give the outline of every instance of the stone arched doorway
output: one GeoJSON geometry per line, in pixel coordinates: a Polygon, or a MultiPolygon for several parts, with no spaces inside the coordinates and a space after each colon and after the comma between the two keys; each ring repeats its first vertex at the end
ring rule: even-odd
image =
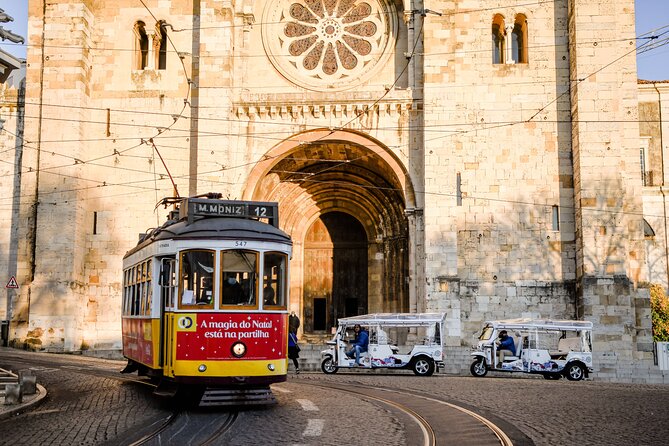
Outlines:
{"type": "Polygon", "coordinates": [[[280,227],[293,238],[293,256],[291,262],[291,307],[302,319],[305,333],[328,333],[337,318],[361,313],[410,311],[415,305],[415,293],[409,285],[412,274],[410,256],[412,242],[406,210],[414,207],[414,195],[405,167],[392,151],[367,135],[352,131],[316,130],[295,135],[270,150],[250,173],[244,199],[278,201],[280,227]],[[337,287],[342,286],[334,276],[330,280],[322,273],[313,272],[313,268],[338,269],[337,258],[356,259],[360,281],[356,281],[356,299],[346,302],[345,294],[352,291],[339,291],[337,287]],[[326,252],[308,251],[319,248],[315,244],[327,242],[334,258],[328,261],[326,252]]]}
{"type": "Polygon", "coordinates": [[[328,333],[335,324],[338,318],[352,316],[365,313],[368,307],[367,303],[368,293],[367,287],[368,247],[367,235],[362,224],[352,216],[342,212],[330,212],[322,215],[312,223],[306,234],[304,245],[303,275],[303,297],[304,331],[312,333],[328,333]]]}

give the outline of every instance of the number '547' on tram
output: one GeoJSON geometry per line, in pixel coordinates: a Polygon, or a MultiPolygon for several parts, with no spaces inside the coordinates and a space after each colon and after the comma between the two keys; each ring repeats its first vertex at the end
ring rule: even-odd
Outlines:
{"type": "Polygon", "coordinates": [[[269,384],[285,381],[287,372],[288,290],[288,266],[292,248],[291,238],[278,228],[278,207],[277,203],[221,200],[217,194],[163,201],[176,207],[163,225],[140,236],[139,243],[123,258],[123,296],[122,319],[123,353],[128,361],[124,373],[136,371],[159,382],[158,393],[174,393],[185,388],[204,405],[258,403],[273,402],[269,384]]]}

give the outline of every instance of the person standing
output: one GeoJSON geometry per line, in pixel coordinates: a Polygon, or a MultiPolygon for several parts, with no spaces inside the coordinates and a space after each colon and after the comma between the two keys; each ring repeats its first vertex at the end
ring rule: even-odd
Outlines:
{"type": "Polygon", "coordinates": [[[291,311],[291,313],[289,317],[289,332],[294,333],[296,334],[300,326],[300,321],[299,317],[295,314],[295,311],[291,311]]]}
{"type": "Polygon", "coordinates": [[[300,373],[300,370],[298,361],[300,348],[297,341],[297,337],[295,333],[291,331],[288,337],[288,358],[291,359],[295,368],[295,373],[298,374],[300,373]]]}

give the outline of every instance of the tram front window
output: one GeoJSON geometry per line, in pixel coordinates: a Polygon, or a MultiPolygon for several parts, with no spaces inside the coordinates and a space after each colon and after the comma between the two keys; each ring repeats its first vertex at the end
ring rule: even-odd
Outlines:
{"type": "Polygon", "coordinates": [[[263,278],[263,303],[264,307],[272,309],[277,309],[281,308],[285,309],[286,305],[286,275],[287,256],[283,253],[271,252],[264,253],[263,278]]]}
{"type": "Polygon", "coordinates": [[[225,306],[246,307],[257,307],[258,283],[257,277],[258,255],[256,252],[243,250],[229,250],[221,252],[222,274],[221,281],[222,285],[221,298],[221,304],[225,306]]]}
{"type": "Polygon", "coordinates": [[[179,307],[184,308],[194,307],[201,308],[213,308],[214,304],[213,299],[213,290],[215,263],[215,256],[214,251],[202,250],[189,250],[181,253],[180,260],[181,281],[179,307]]]}

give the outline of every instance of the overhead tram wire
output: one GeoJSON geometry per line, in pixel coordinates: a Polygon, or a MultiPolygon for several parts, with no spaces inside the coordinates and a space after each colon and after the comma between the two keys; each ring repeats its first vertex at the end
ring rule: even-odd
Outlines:
{"type": "MultiPolygon", "coordinates": [[[[88,107],[43,103],[27,102],[27,104],[34,105],[38,105],[54,107],[60,107],[76,109],[96,110],[105,111],[109,110],[122,113],[131,113],[153,115],[169,115],[174,117],[174,114],[158,112],[152,112],[133,110],[112,109],[97,107],[88,107]]],[[[624,41],[629,41],[647,39],[657,39],[657,36],[644,37],[647,35],[662,29],[669,27],[669,25],[666,25],[647,32],[635,38],[600,40],[591,42],[579,43],[577,44],[585,44],[609,42],[624,41]]],[[[640,53],[653,50],[657,47],[665,45],[669,38],[654,43],[641,51],[640,53]]],[[[446,86],[439,86],[433,88],[462,88],[468,85],[471,86],[475,84],[451,84],[446,86]]],[[[510,85],[531,85],[544,83],[541,81],[532,81],[528,82],[515,82],[510,85]]],[[[201,120],[226,120],[219,118],[198,118],[201,120]]],[[[435,54],[418,53],[419,55],[428,56],[435,54]]],[[[490,51],[487,49],[485,50],[477,50],[473,52],[486,51],[490,51]]],[[[13,105],[13,102],[7,102],[8,105],[13,105]]],[[[449,53],[436,53],[437,54],[451,54],[449,53]]],[[[248,88],[248,86],[240,87],[237,88],[248,88]]],[[[462,52],[456,52],[452,54],[459,54],[462,52]]],[[[129,125],[127,124],[117,124],[120,125],[129,125]]],[[[426,88],[430,88],[428,85],[426,88]]]]}
{"type": "MultiPolygon", "coordinates": [[[[485,130],[485,128],[478,128],[474,130],[478,131],[481,130],[485,130]]],[[[499,124],[502,125],[510,125],[515,123],[505,123],[503,124],[499,124]]],[[[514,124],[524,122],[526,121],[519,121],[514,124]]],[[[470,124],[473,125],[478,125],[478,123],[473,123],[475,124],[470,124]]],[[[448,136],[452,136],[450,135],[445,135],[448,136]]],[[[367,156],[369,156],[368,154],[367,156]]]]}

